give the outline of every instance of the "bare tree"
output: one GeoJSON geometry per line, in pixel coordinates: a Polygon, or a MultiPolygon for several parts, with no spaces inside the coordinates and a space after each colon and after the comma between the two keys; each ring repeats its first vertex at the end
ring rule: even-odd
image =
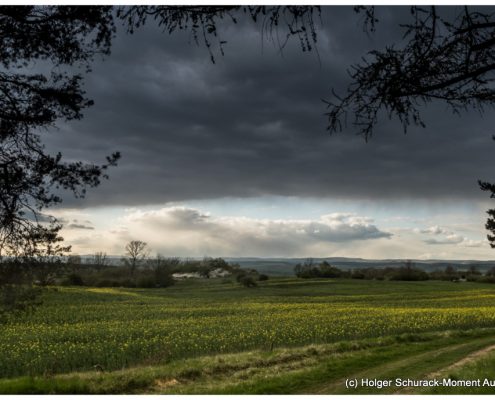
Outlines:
{"type": "Polygon", "coordinates": [[[74,272],[79,269],[82,263],[82,259],[80,255],[76,254],[72,254],[67,257],[66,265],[74,272]]]}
{"type": "Polygon", "coordinates": [[[146,265],[153,273],[153,277],[156,287],[165,287],[173,285],[175,282],[173,278],[172,274],[179,266],[181,261],[179,258],[175,257],[166,258],[159,254],[157,254],[155,258],[151,258],[147,260],[146,265]]]}
{"type": "Polygon", "coordinates": [[[145,260],[149,253],[147,247],[147,243],[142,241],[134,240],[130,242],[125,246],[126,254],[127,258],[125,259],[126,263],[130,268],[130,273],[132,277],[135,271],[141,262],[145,260]]]}
{"type": "Polygon", "coordinates": [[[104,252],[97,252],[93,255],[92,264],[98,269],[99,269],[103,268],[108,265],[108,263],[107,254],[104,252]]]}

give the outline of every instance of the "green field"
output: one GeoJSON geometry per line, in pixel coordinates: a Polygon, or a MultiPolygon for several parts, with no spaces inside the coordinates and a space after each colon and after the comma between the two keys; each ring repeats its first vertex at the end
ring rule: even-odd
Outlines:
{"type": "MultiPolygon", "coordinates": [[[[385,393],[401,391],[397,388],[369,388],[345,389],[345,378],[416,378],[457,374],[461,377],[473,371],[466,363],[483,363],[492,353],[479,351],[495,344],[495,285],[433,281],[407,282],[345,280],[303,280],[280,278],[263,282],[256,288],[241,288],[238,284],[219,280],[203,280],[183,282],[167,289],[130,289],[52,288],[45,291],[42,305],[31,314],[15,318],[0,327],[0,393],[385,393]]],[[[403,389],[408,393],[428,392],[422,389],[403,389]]],[[[458,388],[450,389],[449,393],[463,392],[458,388]]]]}

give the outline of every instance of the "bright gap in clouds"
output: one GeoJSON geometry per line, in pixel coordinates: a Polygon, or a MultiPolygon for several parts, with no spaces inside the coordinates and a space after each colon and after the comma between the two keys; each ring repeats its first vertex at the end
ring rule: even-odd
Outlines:
{"type": "Polygon", "coordinates": [[[287,197],[265,197],[249,199],[227,199],[189,202],[129,208],[118,207],[90,208],[81,210],[61,209],[56,214],[66,222],[63,234],[75,253],[90,254],[96,251],[103,251],[113,255],[122,255],[125,244],[131,240],[145,240],[153,252],[168,256],[192,257],[213,256],[236,257],[356,257],[382,259],[388,258],[435,259],[493,259],[493,252],[486,241],[486,234],[483,228],[486,205],[470,203],[459,204],[407,203],[379,204],[375,202],[344,201],[287,197]]]}

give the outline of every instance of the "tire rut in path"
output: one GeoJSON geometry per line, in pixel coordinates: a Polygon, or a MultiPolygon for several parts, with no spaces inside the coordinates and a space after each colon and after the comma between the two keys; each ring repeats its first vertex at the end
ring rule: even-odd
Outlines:
{"type": "MultiPolygon", "coordinates": [[[[433,379],[438,378],[455,369],[461,367],[482,357],[486,355],[495,349],[495,344],[490,345],[483,348],[470,353],[466,356],[455,362],[449,365],[426,375],[421,379],[433,379]]],[[[409,394],[413,392],[413,388],[406,388],[398,391],[394,394],[409,394]]]]}
{"type": "MultiPolygon", "coordinates": [[[[468,343],[464,343],[452,345],[433,350],[429,350],[412,356],[406,356],[395,360],[380,364],[371,368],[356,371],[352,378],[360,379],[363,378],[373,378],[381,376],[388,372],[398,371],[402,368],[433,358],[438,354],[444,353],[446,351],[454,351],[460,348],[471,345],[469,341],[468,343]]],[[[311,391],[311,393],[318,394],[332,393],[337,389],[341,389],[345,388],[345,377],[335,382],[322,386],[311,391]]],[[[352,394],[351,389],[348,394],[352,394]]],[[[490,345],[493,346],[495,349],[495,345],[490,345]]]]}
{"type": "Polygon", "coordinates": [[[446,367],[428,375],[427,378],[436,378],[452,370],[463,366],[478,359],[483,357],[495,349],[495,344],[491,345],[476,351],[469,354],[465,357],[446,367]]]}

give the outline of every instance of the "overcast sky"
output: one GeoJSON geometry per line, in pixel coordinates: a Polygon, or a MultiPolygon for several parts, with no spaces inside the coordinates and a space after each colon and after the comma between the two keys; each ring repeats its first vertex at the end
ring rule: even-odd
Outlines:
{"type": "MultiPolygon", "coordinates": [[[[331,88],[342,92],[349,82],[346,70],[370,51],[401,41],[400,23],[407,21],[409,8],[381,7],[378,11],[380,22],[374,35],[363,32],[361,18],[349,7],[324,7],[318,27],[317,52],[302,52],[297,40],[290,41],[281,54],[277,46],[262,39],[259,27],[245,21],[220,27],[220,37],[226,40],[223,57],[217,53],[214,65],[205,47],[196,45],[188,33],[168,35],[151,24],[131,35],[118,28],[111,55],[96,62],[86,78],[86,91],[95,103],[82,120],[61,125],[45,137],[48,148],[61,151],[67,158],[100,162],[113,151],[121,151],[123,159],[99,188],[91,190],[83,201],[65,196],[64,207],[53,212],[66,221],[64,235],[76,253],[89,254],[97,250],[121,255],[126,241],[136,239],[147,241],[154,252],[169,256],[340,256],[374,258],[412,258],[495,259],[484,229],[486,208],[493,207],[486,193],[479,191],[477,179],[494,180],[495,143],[491,140],[495,118],[491,109],[482,116],[474,112],[453,116],[443,103],[431,104],[423,111],[427,129],[412,128],[405,136],[398,121],[381,120],[368,144],[350,127],[335,135],[327,134],[324,99],[331,99],[331,88]]],[[[454,8],[442,10],[453,14],[454,8]]]]}

